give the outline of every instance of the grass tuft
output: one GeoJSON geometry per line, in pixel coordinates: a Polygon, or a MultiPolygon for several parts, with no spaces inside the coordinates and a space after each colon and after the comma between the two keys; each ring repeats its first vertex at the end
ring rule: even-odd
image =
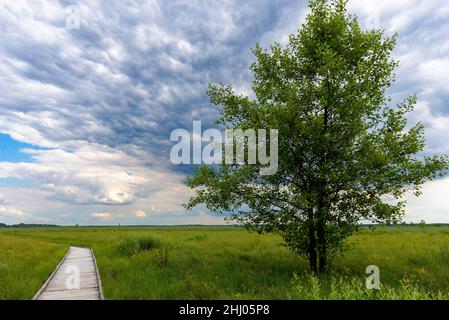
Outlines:
{"type": "Polygon", "coordinates": [[[192,237],[191,237],[186,240],[193,241],[203,241],[207,240],[207,235],[203,233],[200,233],[196,234],[192,237]]]}
{"type": "Polygon", "coordinates": [[[146,237],[132,238],[128,237],[121,241],[117,246],[117,250],[121,255],[130,256],[135,255],[142,252],[149,251],[162,248],[162,241],[156,238],[148,236],[144,236],[146,237]]]}

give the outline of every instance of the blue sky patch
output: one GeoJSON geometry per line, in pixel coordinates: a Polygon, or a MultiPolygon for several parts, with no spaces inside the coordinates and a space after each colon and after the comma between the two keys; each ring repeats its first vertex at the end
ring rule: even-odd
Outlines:
{"type": "Polygon", "coordinates": [[[22,149],[27,148],[37,149],[37,148],[29,144],[24,143],[16,141],[6,134],[0,134],[0,162],[32,162],[33,160],[30,155],[26,154],[21,151],[22,149]]]}

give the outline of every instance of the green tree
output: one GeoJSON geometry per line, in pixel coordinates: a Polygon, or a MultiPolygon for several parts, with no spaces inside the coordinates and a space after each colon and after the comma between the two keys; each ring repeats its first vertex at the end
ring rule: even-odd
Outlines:
{"type": "Polygon", "coordinates": [[[421,220],[419,224],[419,225],[421,229],[425,228],[426,224],[425,220],[421,220]]]}
{"type": "Polygon", "coordinates": [[[416,96],[409,97],[394,106],[386,91],[394,80],[394,70],[398,64],[391,56],[396,37],[387,37],[382,30],[361,30],[356,16],[347,13],[345,0],[316,0],[310,2],[311,12],[297,35],[291,35],[285,48],[276,43],[266,50],[257,45],[253,52],[257,60],[252,64],[254,98],[236,94],[230,85],[210,85],[208,93],[213,104],[219,106],[221,116],[217,123],[226,128],[278,129],[279,165],[277,173],[270,176],[259,175],[260,164],[201,166],[193,176],[188,178],[188,185],[197,191],[186,206],[190,209],[202,203],[213,212],[230,213],[230,219],[246,225],[251,230],[280,233],[292,250],[308,258],[312,272],[327,271],[329,258],[344,249],[344,240],[356,230],[360,221],[370,221],[378,223],[397,223],[402,219],[404,209],[403,194],[409,191],[420,195],[420,185],[445,173],[449,163],[447,156],[416,156],[425,146],[423,123],[407,126],[406,114],[414,110],[416,96]]]}

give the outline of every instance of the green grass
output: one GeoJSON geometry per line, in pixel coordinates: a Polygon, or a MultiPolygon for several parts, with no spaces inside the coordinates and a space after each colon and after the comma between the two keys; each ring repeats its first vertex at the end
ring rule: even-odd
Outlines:
{"type": "Polygon", "coordinates": [[[68,246],[64,245],[4,235],[0,233],[0,299],[31,299],[34,295],[54,270],[56,266],[66,253],[68,246]]]}
{"type": "Polygon", "coordinates": [[[31,297],[58,263],[69,245],[87,246],[94,249],[107,299],[449,299],[447,292],[449,285],[449,227],[424,227],[409,227],[379,228],[373,231],[367,229],[350,238],[351,250],[343,257],[338,257],[333,261],[331,273],[327,276],[311,277],[307,272],[308,261],[293,254],[284,246],[281,238],[276,235],[257,235],[236,227],[102,228],[0,229],[0,299],[16,298],[27,299],[31,297]],[[368,265],[376,265],[380,267],[382,287],[380,291],[365,290],[365,270],[368,265]],[[7,266],[8,274],[3,276],[2,267],[7,266]]]}

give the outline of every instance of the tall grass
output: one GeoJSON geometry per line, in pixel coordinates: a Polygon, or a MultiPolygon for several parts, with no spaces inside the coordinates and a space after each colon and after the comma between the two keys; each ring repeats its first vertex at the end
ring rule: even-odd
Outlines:
{"type": "Polygon", "coordinates": [[[21,299],[31,299],[53,271],[68,249],[68,245],[59,245],[41,241],[8,236],[0,234],[0,300],[8,299],[12,300],[21,299]]]}
{"type": "Polygon", "coordinates": [[[126,237],[117,245],[117,249],[118,253],[122,255],[131,256],[139,253],[156,249],[162,247],[162,240],[149,236],[144,237],[126,237]]]}
{"type": "Polygon", "coordinates": [[[412,280],[405,278],[401,280],[399,287],[392,287],[386,284],[381,286],[380,289],[368,289],[365,285],[364,279],[359,278],[335,277],[323,281],[318,277],[311,275],[300,277],[295,274],[292,283],[292,289],[287,296],[291,299],[302,300],[444,300],[449,299],[449,293],[440,291],[430,292],[425,290],[417,283],[412,280]]]}

